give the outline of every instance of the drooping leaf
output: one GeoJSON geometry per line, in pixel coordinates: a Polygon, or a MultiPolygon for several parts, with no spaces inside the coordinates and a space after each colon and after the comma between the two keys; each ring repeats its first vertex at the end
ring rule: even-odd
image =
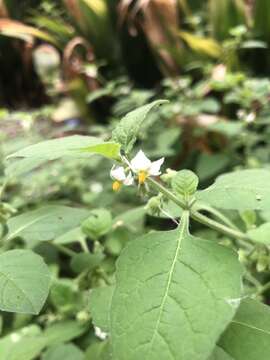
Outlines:
{"type": "Polygon", "coordinates": [[[84,355],[82,351],[76,346],[74,344],[70,343],[71,344],[61,344],[50,348],[46,351],[42,357],[42,360],[58,360],[62,359],[69,360],[84,360],[84,355]]]}
{"type": "Polygon", "coordinates": [[[268,360],[270,351],[270,311],[269,307],[257,301],[249,299],[245,299],[241,304],[233,320],[224,333],[219,341],[219,346],[236,360],[268,360]]]}
{"type": "Polygon", "coordinates": [[[109,316],[112,297],[114,289],[114,286],[108,286],[92,289],[90,296],[90,300],[89,305],[91,314],[93,318],[93,323],[104,331],[109,333],[110,329],[109,316]]]}
{"type": "Polygon", "coordinates": [[[123,251],[118,261],[116,275],[116,286],[113,296],[111,308],[111,334],[113,350],[113,359],[122,360],[156,359],[163,360],[171,359],[178,360],[200,360],[207,359],[213,350],[217,340],[233,317],[237,308],[241,291],[241,277],[242,269],[233,251],[218,244],[191,236],[188,231],[188,222],[186,213],[184,213],[180,229],[167,232],[157,232],[151,233],[135,241],[130,242],[123,251]]]}
{"type": "Polygon", "coordinates": [[[8,229],[8,234],[7,238],[11,239],[19,236],[25,238],[26,241],[48,241],[60,236],[77,227],[89,215],[89,211],[83,209],[73,208],[65,206],[54,205],[52,206],[47,206],[36,209],[11,218],[7,223],[8,229]]]}
{"type": "Polygon", "coordinates": [[[129,113],[123,118],[121,120],[117,126],[114,130],[112,134],[112,139],[116,142],[122,145],[123,148],[127,153],[131,151],[138,135],[141,127],[144,123],[149,113],[155,108],[167,102],[166,100],[158,100],[146,105],[140,107],[133,111],[129,113]]]}
{"type": "Polygon", "coordinates": [[[197,198],[216,207],[226,209],[232,209],[241,211],[250,210],[270,210],[270,189],[267,185],[270,181],[270,171],[265,169],[253,169],[249,170],[243,170],[219,176],[213,184],[208,188],[198,193],[197,198]]]}
{"type": "Polygon", "coordinates": [[[38,314],[43,306],[48,295],[51,281],[51,276],[48,268],[39,255],[27,250],[11,250],[0,254],[0,309],[4,311],[33,314],[38,314]]]}
{"type": "Polygon", "coordinates": [[[44,40],[51,43],[55,45],[57,45],[57,43],[54,38],[47,33],[38,29],[37,28],[26,25],[18,21],[13,20],[9,19],[0,19],[0,34],[3,35],[20,39],[25,41],[32,42],[34,38],[38,38],[42,40],[44,40]]]}
{"type": "Polygon", "coordinates": [[[111,159],[118,159],[119,157],[120,145],[114,142],[105,142],[101,139],[89,136],[74,135],[72,136],[44,141],[27,147],[8,156],[7,160],[8,164],[6,171],[7,176],[13,176],[24,173],[24,167],[28,171],[33,169],[38,166],[39,166],[48,161],[55,160],[64,157],[83,158],[88,157],[94,154],[98,154],[111,159]],[[33,163],[31,167],[31,162],[33,163]]]}

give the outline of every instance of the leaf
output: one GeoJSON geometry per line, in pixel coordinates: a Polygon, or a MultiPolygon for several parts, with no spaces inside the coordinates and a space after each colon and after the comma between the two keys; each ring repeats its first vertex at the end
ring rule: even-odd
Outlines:
{"type": "Polygon", "coordinates": [[[179,35],[187,44],[192,50],[199,53],[203,55],[206,55],[213,58],[219,58],[222,54],[222,48],[217,41],[211,38],[207,38],[195,35],[191,33],[184,31],[179,31],[178,33],[179,35]]]}
{"type": "Polygon", "coordinates": [[[214,351],[208,360],[236,360],[233,358],[221,348],[217,346],[216,347],[214,351]]]}
{"type": "MultiPolygon", "coordinates": [[[[58,237],[56,237],[53,241],[54,244],[63,245],[64,245],[76,242],[85,237],[85,236],[82,232],[80,227],[77,227],[63,234],[58,237]]],[[[89,213],[88,214],[89,216],[89,213]]]]}
{"type": "Polygon", "coordinates": [[[31,360],[37,358],[37,357],[46,345],[45,341],[42,337],[41,331],[39,327],[35,325],[30,325],[32,326],[25,327],[4,337],[1,338],[0,343],[0,360],[31,360]]]}
{"type": "Polygon", "coordinates": [[[112,139],[116,142],[122,145],[123,149],[128,153],[131,151],[142,126],[146,120],[147,117],[152,110],[161,105],[168,102],[167,100],[156,100],[156,101],[138,108],[135,110],[129,113],[123,118],[121,120],[117,126],[113,131],[112,135],[112,139]]]}
{"type": "Polygon", "coordinates": [[[108,286],[92,289],[90,295],[90,301],[89,305],[91,314],[93,318],[93,323],[98,327],[102,329],[102,331],[108,332],[110,331],[109,316],[110,309],[112,297],[114,290],[114,286],[108,286]]]}
{"type": "Polygon", "coordinates": [[[0,254],[0,310],[12,312],[32,314],[38,314],[42,308],[48,295],[51,281],[51,276],[47,266],[39,255],[27,250],[11,250],[0,254]]]}
{"type": "Polygon", "coordinates": [[[211,154],[211,155],[204,153],[202,153],[199,157],[196,168],[196,171],[201,181],[207,179],[208,179],[218,174],[225,168],[230,164],[230,159],[227,155],[222,153],[218,154],[211,154]]]}
{"type": "Polygon", "coordinates": [[[245,299],[241,304],[233,320],[219,341],[219,346],[232,356],[234,360],[269,360],[270,346],[270,311],[269,307],[257,301],[249,299],[245,299]]]}
{"type": "Polygon", "coordinates": [[[57,44],[54,38],[47,33],[38,29],[37,28],[26,25],[18,21],[7,19],[0,19],[0,34],[7,36],[16,38],[29,42],[33,42],[33,38],[38,38],[54,44],[57,45],[57,44]]]}
{"type": "Polygon", "coordinates": [[[71,344],[63,344],[53,347],[49,348],[42,357],[42,360],[57,360],[61,359],[70,360],[84,360],[84,355],[82,351],[76,346],[74,344],[70,343],[71,344]]]}
{"type": "Polygon", "coordinates": [[[89,270],[89,271],[93,270],[98,267],[104,258],[105,256],[101,253],[93,253],[95,254],[87,253],[82,253],[74,255],[71,261],[71,267],[74,272],[79,273],[80,273],[85,270],[89,270]]]}
{"type": "Polygon", "coordinates": [[[241,279],[242,269],[233,251],[218,244],[191,236],[188,231],[188,218],[185,211],[182,219],[181,227],[175,230],[166,232],[153,232],[129,243],[121,254],[117,264],[116,279],[116,286],[113,296],[111,308],[111,334],[113,350],[113,359],[122,360],[126,359],[169,360],[203,360],[210,356],[220,335],[233,317],[238,305],[241,292],[241,279]]]}
{"type": "Polygon", "coordinates": [[[60,343],[67,342],[80,336],[84,333],[85,333],[89,326],[88,324],[84,323],[80,323],[75,321],[69,320],[65,321],[53,324],[44,331],[43,335],[46,340],[46,344],[50,346],[56,345],[60,343]]]}
{"type": "Polygon", "coordinates": [[[270,223],[266,223],[254,229],[249,230],[247,233],[247,234],[252,241],[253,239],[253,241],[261,244],[268,245],[270,244],[270,223]]]}
{"type": "Polygon", "coordinates": [[[89,216],[89,211],[81,209],[55,205],[56,206],[46,206],[22,214],[9,219],[7,223],[8,231],[7,239],[9,240],[16,237],[23,237],[27,241],[48,241],[60,236],[75,228],[85,219],[89,216]]]}
{"type": "Polygon", "coordinates": [[[15,176],[24,172],[24,165],[27,171],[46,162],[58,159],[63,157],[82,158],[89,157],[90,155],[97,154],[104,156],[111,159],[118,159],[119,157],[120,145],[113,142],[105,142],[101,139],[93,137],[87,136],[73,135],[75,136],[64,137],[45,141],[29,146],[12,154],[7,157],[8,165],[6,171],[7,176],[15,176]],[[31,169],[30,165],[31,161],[35,162],[31,169]],[[17,166],[19,166],[19,174],[17,171],[17,166]]]}
{"type": "Polygon", "coordinates": [[[208,188],[198,193],[197,198],[218,208],[227,209],[232,209],[241,211],[252,210],[270,210],[270,189],[267,185],[270,181],[270,171],[265,169],[251,169],[238,171],[219,176],[214,183],[208,188]]]}
{"type": "Polygon", "coordinates": [[[182,196],[188,196],[193,195],[196,191],[198,186],[199,180],[196,174],[189,170],[182,170],[178,172],[177,172],[173,178],[172,181],[172,188],[175,193],[182,196]]]}

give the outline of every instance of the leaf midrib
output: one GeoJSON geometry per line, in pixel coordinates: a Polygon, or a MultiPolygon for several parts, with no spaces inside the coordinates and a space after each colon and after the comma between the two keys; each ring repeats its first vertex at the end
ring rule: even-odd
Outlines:
{"type": "Polygon", "coordinates": [[[177,261],[179,253],[181,248],[181,244],[183,239],[188,219],[188,214],[183,213],[181,226],[182,226],[179,236],[177,245],[171,268],[169,274],[166,288],[164,296],[161,303],[159,314],[157,321],[152,338],[151,339],[149,346],[149,350],[147,354],[145,360],[148,356],[156,337],[158,333],[158,329],[160,324],[163,312],[168,296],[169,293],[173,275],[177,261]]]}

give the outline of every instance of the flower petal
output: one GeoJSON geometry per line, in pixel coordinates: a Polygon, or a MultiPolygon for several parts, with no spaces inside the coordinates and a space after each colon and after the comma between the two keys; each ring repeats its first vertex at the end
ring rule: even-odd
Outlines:
{"type": "Polygon", "coordinates": [[[134,180],[134,179],[131,172],[129,172],[129,173],[123,183],[125,184],[123,185],[129,186],[133,184],[134,180]]]}
{"type": "Polygon", "coordinates": [[[137,154],[131,161],[131,167],[134,172],[137,172],[142,170],[147,171],[151,166],[151,162],[146,156],[142,150],[140,150],[137,154]]]}
{"type": "Polygon", "coordinates": [[[161,173],[160,170],[161,167],[164,162],[164,158],[162,158],[156,161],[152,162],[149,170],[149,174],[153,176],[156,176],[160,174],[161,173]]]}
{"type": "Polygon", "coordinates": [[[124,167],[120,166],[121,167],[117,167],[113,166],[110,172],[110,175],[112,178],[121,182],[125,180],[126,179],[126,175],[125,172],[124,167]]]}

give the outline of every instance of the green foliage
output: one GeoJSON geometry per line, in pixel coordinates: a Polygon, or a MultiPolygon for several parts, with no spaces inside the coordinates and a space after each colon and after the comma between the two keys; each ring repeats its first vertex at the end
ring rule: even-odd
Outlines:
{"type": "Polygon", "coordinates": [[[188,233],[188,215],[184,213],[180,229],[169,232],[153,233],[145,236],[127,246],[120,257],[117,268],[116,277],[116,288],[114,292],[111,308],[111,329],[113,353],[113,358],[122,359],[131,358],[138,359],[144,357],[155,359],[158,352],[160,359],[176,358],[183,359],[205,359],[212,351],[218,338],[235,313],[241,293],[241,269],[233,252],[221,246],[208,241],[195,238],[188,233]],[[181,339],[182,347],[179,347],[179,335],[181,339]],[[222,276],[222,285],[218,275],[222,276]]]}
{"type": "Polygon", "coordinates": [[[112,218],[110,212],[104,209],[98,209],[96,210],[92,210],[89,215],[89,216],[82,224],[82,231],[88,236],[94,240],[96,240],[105,235],[111,230],[112,224],[112,218]]]}
{"type": "Polygon", "coordinates": [[[120,144],[125,152],[128,153],[131,151],[136,141],[138,135],[141,130],[141,127],[145,125],[146,120],[149,113],[151,111],[156,107],[162,105],[168,101],[162,100],[158,100],[146,105],[141,107],[129,113],[122,119],[118,125],[114,130],[112,134],[112,139],[116,142],[120,144]]]}
{"type": "Polygon", "coordinates": [[[0,255],[1,264],[0,265],[0,296],[1,294],[0,309],[3,311],[8,311],[20,313],[38,314],[43,306],[48,295],[51,282],[51,276],[48,268],[41,257],[28,250],[11,250],[0,255]]]}
{"type": "Polygon", "coordinates": [[[241,359],[252,360],[258,359],[265,360],[269,358],[269,341],[270,315],[268,307],[256,301],[248,299],[243,301],[240,306],[235,317],[230,325],[222,336],[219,342],[220,346],[235,360],[243,360],[241,359]]]}
{"type": "Polygon", "coordinates": [[[182,170],[175,174],[175,175],[172,180],[172,188],[175,193],[182,196],[187,198],[188,197],[194,195],[197,189],[199,182],[199,180],[196,174],[189,170],[182,170]]]}

